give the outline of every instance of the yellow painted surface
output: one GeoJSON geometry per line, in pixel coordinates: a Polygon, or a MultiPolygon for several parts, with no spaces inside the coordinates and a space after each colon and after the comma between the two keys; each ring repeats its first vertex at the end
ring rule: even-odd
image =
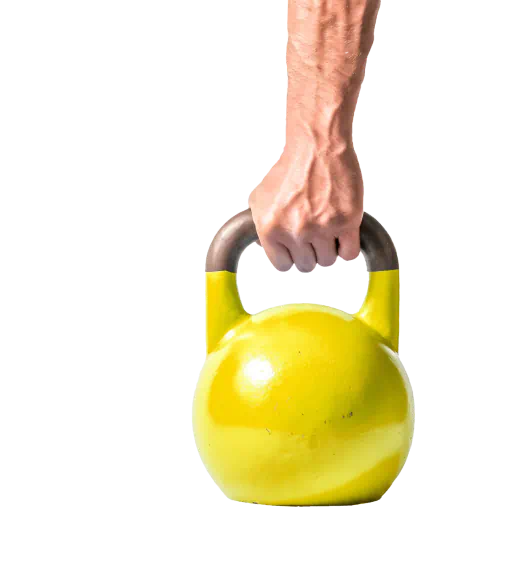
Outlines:
{"type": "Polygon", "coordinates": [[[214,480],[228,497],[235,500],[275,505],[314,505],[355,504],[379,499],[390,486],[404,465],[412,440],[414,416],[412,395],[408,379],[396,353],[398,334],[398,271],[371,273],[368,295],[359,315],[353,316],[329,307],[306,304],[277,307],[252,316],[244,311],[237,291],[235,274],[227,272],[207,273],[207,314],[208,356],[200,376],[194,400],[193,418],[196,442],[203,461],[214,480]]]}

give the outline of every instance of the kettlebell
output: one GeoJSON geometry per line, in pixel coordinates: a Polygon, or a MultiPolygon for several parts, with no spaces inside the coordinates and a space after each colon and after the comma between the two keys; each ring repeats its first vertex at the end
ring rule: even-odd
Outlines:
{"type": "Polygon", "coordinates": [[[251,316],[244,310],[237,290],[236,275],[239,258],[245,248],[258,239],[251,212],[247,210],[233,217],[219,230],[209,249],[206,264],[207,336],[207,358],[200,375],[193,402],[193,423],[196,445],[209,474],[229,499],[257,504],[302,506],[319,505],[352,505],[378,500],[387,491],[402,469],[411,445],[414,423],[413,397],[407,375],[398,357],[399,287],[398,259],[392,240],[383,227],[371,215],[364,214],[360,230],[361,248],[369,273],[368,293],[360,311],[355,316],[327,306],[304,304],[278,306],[251,316]]]}

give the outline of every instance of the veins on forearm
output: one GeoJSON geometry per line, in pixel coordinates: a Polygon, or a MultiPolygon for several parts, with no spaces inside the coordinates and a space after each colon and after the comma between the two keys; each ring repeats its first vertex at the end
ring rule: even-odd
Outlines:
{"type": "Polygon", "coordinates": [[[299,68],[328,77],[334,82],[334,76],[349,77],[355,75],[361,64],[366,58],[373,41],[373,32],[380,0],[289,0],[289,15],[288,30],[289,34],[287,55],[289,68],[289,74],[299,68]]]}
{"type": "Polygon", "coordinates": [[[366,59],[373,41],[373,32],[380,0],[289,0],[288,44],[287,49],[288,79],[288,115],[303,119],[321,129],[321,125],[332,131],[340,118],[344,126],[349,124],[364,75],[366,59]]]}

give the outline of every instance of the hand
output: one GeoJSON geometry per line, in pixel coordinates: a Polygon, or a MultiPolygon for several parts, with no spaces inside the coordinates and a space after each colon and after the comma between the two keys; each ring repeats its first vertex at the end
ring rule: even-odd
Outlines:
{"type": "Polygon", "coordinates": [[[363,214],[363,182],[357,158],[352,145],[338,143],[318,150],[314,144],[308,141],[291,147],[286,147],[280,159],[250,196],[249,201],[260,242],[272,264],[280,271],[288,271],[294,263],[301,272],[311,272],[316,265],[331,266],[338,255],[345,260],[354,260],[360,252],[359,229],[363,214]]]}

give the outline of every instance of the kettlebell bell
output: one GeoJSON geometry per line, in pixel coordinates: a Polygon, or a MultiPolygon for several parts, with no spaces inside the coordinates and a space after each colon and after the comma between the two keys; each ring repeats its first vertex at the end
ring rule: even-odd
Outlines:
{"type": "Polygon", "coordinates": [[[378,500],[387,491],[402,469],[411,445],[414,423],[413,397],[407,375],[398,357],[399,287],[398,259],[392,240],[383,227],[371,215],[364,214],[360,230],[361,248],[369,273],[368,293],[360,311],[353,315],[322,305],[300,304],[278,306],[251,316],[244,310],[237,289],[236,274],[239,258],[245,248],[258,239],[251,212],[247,210],[233,217],[219,230],[210,247],[206,263],[207,335],[207,358],[200,375],[193,402],[193,423],[196,445],[209,474],[229,499],[257,504],[302,506],[319,505],[352,505],[378,500]]]}

